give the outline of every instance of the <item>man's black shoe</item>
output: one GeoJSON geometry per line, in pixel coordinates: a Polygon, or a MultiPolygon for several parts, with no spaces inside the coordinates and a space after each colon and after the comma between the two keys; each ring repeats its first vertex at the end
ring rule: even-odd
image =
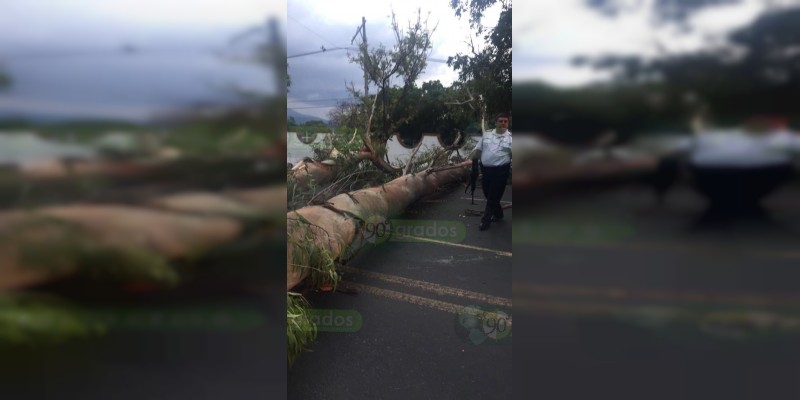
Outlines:
{"type": "Polygon", "coordinates": [[[490,222],[488,221],[481,221],[479,228],[480,231],[484,231],[488,229],[490,225],[490,222]]]}

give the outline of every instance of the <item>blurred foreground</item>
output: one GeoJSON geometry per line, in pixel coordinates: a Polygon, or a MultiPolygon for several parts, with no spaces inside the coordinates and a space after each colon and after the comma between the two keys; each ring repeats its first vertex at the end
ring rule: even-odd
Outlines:
{"type": "Polygon", "coordinates": [[[271,301],[268,291],[282,286],[285,276],[268,268],[275,254],[284,254],[286,188],[284,182],[285,145],[275,138],[253,131],[246,120],[239,120],[240,129],[220,129],[208,120],[191,126],[187,124],[153,133],[141,129],[126,131],[71,129],[72,135],[52,128],[1,133],[3,170],[0,174],[0,351],[2,355],[2,396],[10,398],[192,398],[247,397],[285,386],[282,357],[271,357],[283,332],[283,297],[271,301]]]}
{"type": "MultiPolygon", "coordinates": [[[[567,168],[544,168],[541,156],[534,160],[540,164],[516,164],[515,186],[518,205],[514,223],[514,292],[515,329],[527,338],[516,342],[516,372],[524,368],[529,384],[516,386],[529,397],[574,399],[600,395],[624,399],[722,398],[731,399],[796,398],[800,391],[795,375],[800,368],[800,304],[797,242],[800,230],[800,184],[796,172],[748,212],[714,209],[691,173],[676,178],[659,203],[658,176],[664,169],[663,159],[642,157],[632,159],[589,163],[583,173],[584,180],[562,185],[530,185],[549,170],[563,171],[567,168]],[[629,164],[603,176],[614,164],[618,165],[629,164]]],[[[735,188],[745,195],[746,186],[735,188]]]]}

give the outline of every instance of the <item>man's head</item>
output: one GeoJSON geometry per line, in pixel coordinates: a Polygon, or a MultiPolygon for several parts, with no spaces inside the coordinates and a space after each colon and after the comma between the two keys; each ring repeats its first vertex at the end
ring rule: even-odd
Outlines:
{"type": "Polygon", "coordinates": [[[499,133],[503,133],[507,131],[508,130],[509,122],[509,114],[505,113],[501,113],[496,116],[496,132],[499,133]]]}

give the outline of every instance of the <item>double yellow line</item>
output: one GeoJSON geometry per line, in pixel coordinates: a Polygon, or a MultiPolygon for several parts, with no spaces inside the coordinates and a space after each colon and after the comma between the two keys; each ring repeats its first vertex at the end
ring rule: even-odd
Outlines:
{"type": "Polygon", "coordinates": [[[676,304],[707,304],[750,307],[788,307],[800,310],[800,296],[779,296],[748,293],[742,294],[729,294],[714,292],[705,292],[671,291],[648,289],[629,289],[609,287],[590,287],[535,284],[513,284],[513,292],[516,296],[525,297],[539,296],[544,297],[574,297],[611,300],[616,301],[641,301],[676,304]]]}
{"type": "MultiPolygon", "coordinates": [[[[474,301],[483,304],[488,304],[510,308],[513,304],[511,299],[491,295],[483,293],[440,285],[435,283],[417,280],[398,276],[370,271],[352,267],[344,266],[339,270],[390,283],[418,289],[440,295],[446,295],[474,301]]],[[[451,313],[457,313],[464,309],[465,305],[457,304],[382,288],[351,282],[345,283],[360,287],[363,292],[446,312],[451,313]]]]}
{"type": "Polygon", "coordinates": [[[645,289],[633,289],[530,284],[515,284],[512,289],[516,299],[516,312],[556,315],[588,316],[607,315],[623,312],[672,313],[688,311],[694,306],[712,309],[719,308],[750,312],[785,313],[795,314],[800,311],[800,296],[780,296],[750,293],[738,294],[731,294],[708,292],[669,291],[645,289]]]}
{"type": "Polygon", "coordinates": [[[475,246],[449,242],[426,238],[420,237],[409,236],[407,239],[416,241],[425,242],[449,246],[454,247],[463,248],[473,250],[487,252],[506,257],[512,257],[512,252],[497,250],[475,246]]]}
{"type": "MultiPolygon", "coordinates": [[[[512,289],[517,297],[516,312],[529,312],[542,315],[605,316],[622,312],[667,313],[680,313],[688,306],[695,305],[733,307],[747,311],[762,311],[766,308],[772,312],[776,306],[784,311],[800,311],[800,297],[790,296],[771,296],[760,294],[728,294],[708,292],[676,292],[660,290],[533,284],[515,284],[512,289]]],[[[469,300],[480,304],[493,305],[510,309],[513,303],[511,299],[468,290],[445,286],[439,284],[345,266],[341,271],[393,284],[418,289],[440,295],[469,300]]],[[[464,310],[466,304],[458,304],[364,284],[349,282],[346,283],[360,287],[363,293],[367,293],[452,314],[456,314],[464,310]]]]}
{"type": "Polygon", "coordinates": [[[577,248],[601,250],[644,252],[663,252],[687,254],[692,254],[697,256],[710,257],[716,256],[731,257],[747,256],[765,258],[788,259],[800,259],[800,251],[772,249],[737,249],[732,252],[729,246],[686,244],[663,244],[658,242],[608,241],[598,241],[594,242],[586,241],[545,240],[517,237],[512,240],[513,246],[534,246],[568,248],[577,248]]]}

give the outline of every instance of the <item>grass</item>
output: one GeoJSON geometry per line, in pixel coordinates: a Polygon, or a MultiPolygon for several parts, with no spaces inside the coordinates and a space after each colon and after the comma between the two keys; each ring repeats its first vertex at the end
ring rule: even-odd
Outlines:
{"type": "Polygon", "coordinates": [[[0,345],[10,345],[14,346],[25,345],[33,346],[47,344],[56,344],[72,339],[92,337],[101,335],[106,332],[106,327],[100,324],[90,322],[80,310],[62,301],[52,298],[39,295],[25,294],[19,294],[11,295],[0,295],[0,345]]]}
{"type": "Polygon", "coordinates": [[[333,128],[325,126],[309,126],[295,125],[287,126],[287,131],[290,132],[313,133],[329,133],[333,131],[336,134],[340,134],[345,135],[350,134],[351,136],[353,132],[353,128],[341,127],[333,128]]]}
{"type": "Polygon", "coordinates": [[[110,131],[118,131],[141,132],[145,130],[145,126],[133,123],[121,121],[106,121],[100,120],[74,121],[54,123],[37,123],[20,120],[4,120],[0,122],[0,130],[7,130],[14,131],[18,130],[39,132],[44,136],[48,138],[59,139],[67,135],[73,134],[77,142],[88,142],[105,134],[110,131]]]}
{"type": "Polygon", "coordinates": [[[301,295],[297,293],[287,292],[287,346],[288,362],[290,366],[294,363],[301,353],[305,351],[310,351],[309,345],[316,339],[317,333],[317,327],[309,317],[308,310],[310,305],[306,299],[301,295]]]}
{"type": "Polygon", "coordinates": [[[146,281],[169,287],[177,285],[180,279],[178,273],[163,256],[142,249],[113,247],[102,244],[75,224],[55,218],[41,217],[19,225],[11,232],[0,236],[0,242],[6,242],[18,246],[22,263],[31,268],[38,268],[56,272],[69,270],[75,268],[78,276],[98,280],[123,282],[130,281],[146,281]]]}
{"type": "MultiPolygon", "coordinates": [[[[305,281],[306,288],[318,288],[325,284],[331,284],[335,287],[341,278],[336,271],[336,264],[333,255],[326,249],[316,246],[313,239],[315,235],[326,234],[320,228],[312,225],[302,217],[288,220],[288,224],[295,224],[294,233],[288,236],[288,244],[293,247],[292,260],[289,260],[292,268],[309,268],[309,275],[305,281]]],[[[288,362],[290,366],[294,363],[301,353],[309,350],[309,344],[315,340],[317,333],[316,325],[310,320],[308,313],[309,303],[300,293],[287,292],[287,346],[288,362]]]]}
{"type": "Polygon", "coordinates": [[[213,126],[205,124],[198,124],[181,127],[172,132],[165,140],[164,145],[177,148],[187,155],[248,155],[253,154],[265,148],[275,140],[267,135],[257,130],[247,127],[243,127],[226,131],[218,130],[213,126]]]}
{"type": "Polygon", "coordinates": [[[287,242],[293,249],[292,260],[288,260],[294,269],[309,269],[309,275],[306,280],[306,284],[312,287],[317,288],[323,285],[334,285],[338,284],[340,277],[336,270],[336,262],[332,252],[315,244],[314,237],[320,235],[325,235],[329,234],[298,215],[299,219],[295,218],[291,218],[287,223],[295,225],[293,231],[287,238],[287,242]]]}
{"type": "Polygon", "coordinates": [[[159,133],[163,138],[162,145],[176,148],[189,155],[249,155],[260,150],[277,141],[277,135],[271,135],[266,133],[263,121],[233,120],[224,119],[216,120],[201,120],[189,121],[168,128],[153,127],[121,121],[81,121],[40,124],[23,121],[0,121],[0,131],[35,131],[48,140],[67,141],[88,145],[111,132],[127,132],[135,135],[159,133]]]}

